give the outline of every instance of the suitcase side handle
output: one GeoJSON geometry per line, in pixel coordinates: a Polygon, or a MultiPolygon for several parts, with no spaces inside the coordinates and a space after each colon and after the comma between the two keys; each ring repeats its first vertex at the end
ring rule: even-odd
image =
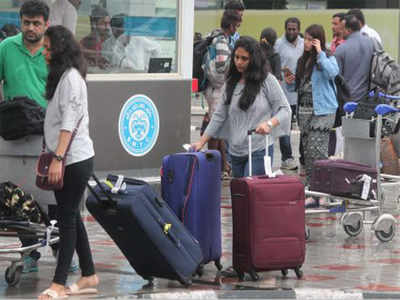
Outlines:
{"type": "Polygon", "coordinates": [[[92,177],[95,181],[97,185],[104,195],[106,196],[107,200],[102,200],[101,198],[89,183],[88,182],[87,186],[90,191],[95,197],[99,202],[107,202],[114,205],[117,203],[107,192],[102,185],[100,181],[97,176],[96,176],[93,172],[92,177]]]}

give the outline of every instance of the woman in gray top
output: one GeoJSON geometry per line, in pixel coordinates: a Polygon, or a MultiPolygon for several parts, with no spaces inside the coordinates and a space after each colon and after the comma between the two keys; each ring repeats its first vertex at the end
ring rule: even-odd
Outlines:
{"type": "MultiPolygon", "coordinates": [[[[232,157],[232,173],[234,177],[248,176],[248,130],[255,129],[259,135],[253,136],[253,175],[260,175],[265,174],[263,158],[266,152],[265,137],[260,135],[272,134],[277,135],[288,134],[290,129],[290,122],[291,112],[290,107],[277,79],[271,74],[266,71],[265,65],[266,61],[259,44],[256,40],[250,37],[243,36],[236,42],[229,68],[223,99],[219,104],[205,132],[199,142],[195,142],[192,146],[196,151],[200,150],[211,137],[222,137],[227,139],[229,143],[229,152],[232,157]]],[[[272,158],[272,148],[273,138],[271,138],[268,152],[272,158]]]]}
{"type": "Polygon", "coordinates": [[[49,101],[45,119],[44,132],[47,148],[54,153],[54,158],[49,167],[49,182],[58,182],[62,175],[62,162],[65,156],[64,185],[62,189],[55,192],[60,239],[57,265],[52,285],[39,296],[39,300],[54,299],[70,294],[95,293],[99,280],[96,274],[86,231],[80,215],[79,206],[88,180],[92,173],[94,152],[92,140],[89,135],[89,125],[87,95],[87,90],[85,81],[86,71],[86,63],[81,52],[79,44],[74,38],[72,33],[63,26],[52,26],[45,33],[43,54],[49,67],[49,71],[46,88],[46,99],[49,101]],[[67,273],[75,249],[78,255],[82,276],[76,284],[66,288],[67,273]],[[67,153],[67,146],[76,127],[77,132],[67,153]]]}

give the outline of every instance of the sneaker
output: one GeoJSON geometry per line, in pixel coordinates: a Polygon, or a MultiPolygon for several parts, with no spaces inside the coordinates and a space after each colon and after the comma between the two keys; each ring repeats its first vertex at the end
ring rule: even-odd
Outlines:
{"type": "Polygon", "coordinates": [[[22,273],[38,272],[38,260],[35,259],[30,256],[26,256],[23,261],[23,269],[22,273]]]}
{"type": "Polygon", "coordinates": [[[317,198],[309,197],[305,199],[305,207],[306,209],[311,208],[318,208],[319,206],[319,199],[317,198]]]}
{"type": "Polygon", "coordinates": [[[286,160],[281,162],[281,169],[294,170],[296,170],[298,167],[294,159],[292,158],[288,158],[290,159],[286,159],[286,160]]]}

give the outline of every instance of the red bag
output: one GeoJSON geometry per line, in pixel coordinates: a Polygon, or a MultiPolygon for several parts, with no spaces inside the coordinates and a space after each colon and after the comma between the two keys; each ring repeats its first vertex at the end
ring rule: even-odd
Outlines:
{"type": "Polygon", "coordinates": [[[62,173],[60,181],[52,184],[48,182],[48,173],[50,165],[54,157],[54,153],[50,152],[42,152],[39,157],[37,164],[36,177],[36,184],[40,189],[47,190],[59,190],[63,188],[63,178],[65,170],[65,157],[62,163],[62,173]]]}
{"type": "Polygon", "coordinates": [[[62,161],[62,172],[60,181],[56,183],[49,183],[48,178],[48,174],[51,163],[55,155],[53,152],[45,152],[46,146],[44,137],[43,139],[42,150],[37,163],[36,176],[36,186],[44,190],[59,190],[63,188],[63,180],[65,169],[65,160],[70,147],[73,140],[77,132],[77,130],[83,118],[83,115],[78,122],[72,134],[66,150],[64,155],[64,159],[62,161]]]}

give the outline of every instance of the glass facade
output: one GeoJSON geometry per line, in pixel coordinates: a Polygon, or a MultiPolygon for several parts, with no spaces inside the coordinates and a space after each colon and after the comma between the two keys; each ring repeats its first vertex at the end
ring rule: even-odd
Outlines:
{"type": "MultiPolygon", "coordinates": [[[[85,56],[89,64],[89,73],[101,74],[118,73],[177,73],[177,46],[179,22],[178,13],[178,0],[45,0],[50,7],[50,25],[61,24],[74,31],[77,39],[81,44],[85,56]]],[[[19,28],[19,7],[24,0],[0,0],[0,29],[7,23],[19,28]]]]}
{"type": "MultiPolygon", "coordinates": [[[[359,8],[400,8],[399,0],[243,0],[244,3],[247,9],[328,9],[336,9],[359,8]]],[[[230,0],[195,0],[195,5],[196,9],[218,9],[223,8],[223,4],[230,0]]]]}

